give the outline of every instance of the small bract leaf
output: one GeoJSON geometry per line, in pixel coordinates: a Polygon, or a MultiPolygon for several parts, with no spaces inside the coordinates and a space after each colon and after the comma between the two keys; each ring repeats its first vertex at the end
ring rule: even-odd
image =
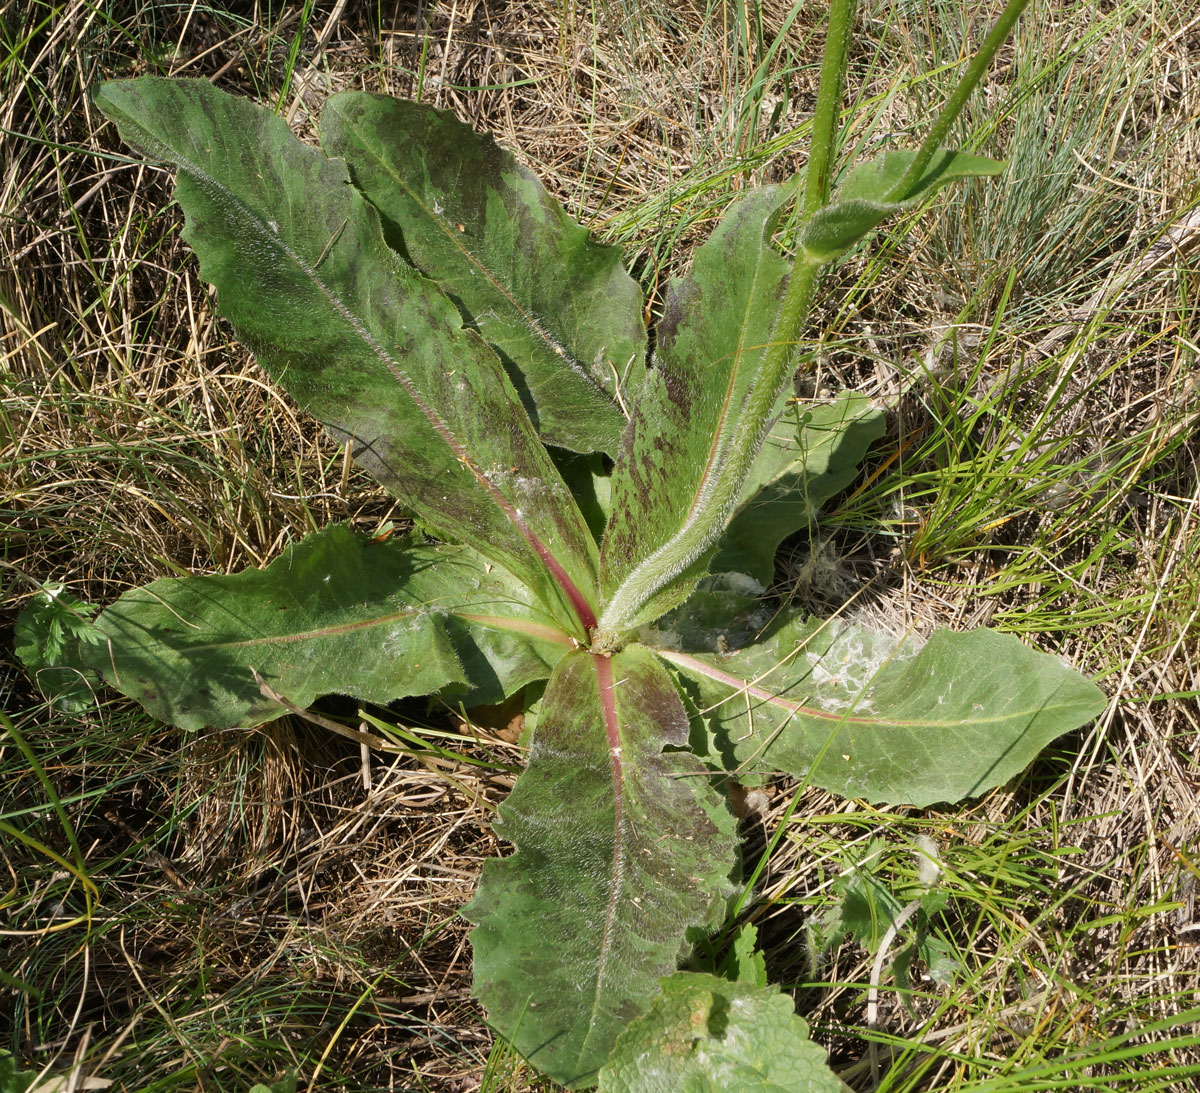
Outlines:
{"type": "Polygon", "coordinates": [[[758,643],[736,651],[693,653],[663,648],[659,654],[678,670],[714,736],[713,745],[729,765],[757,771],[785,771],[844,796],[920,806],[982,794],[1025,769],[1049,741],[1100,714],[1106,702],[1102,691],[1056,657],[1030,649],[1013,636],[982,630],[966,633],[936,632],[923,647],[836,622],[804,622],[796,619],[778,625],[758,643]]]}
{"type": "Polygon", "coordinates": [[[469,543],[526,582],[581,639],[594,621],[596,545],[493,351],[464,327],[455,306],[432,282],[405,263],[385,244],[377,213],[350,184],[345,165],[300,142],[277,115],[200,81],[147,78],[101,85],[95,100],[129,142],[179,170],[176,195],[187,216],[184,236],[199,256],[202,275],[218,287],[220,308],[273,377],[341,441],[352,440],[356,458],[442,538],[469,543]]]}
{"type": "Polygon", "coordinates": [[[340,693],[380,705],[404,696],[444,691],[478,702],[498,701],[526,682],[547,676],[554,662],[571,646],[568,637],[527,604],[528,590],[467,548],[422,545],[398,538],[381,543],[361,539],[337,525],[307,538],[268,566],[236,574],[163,579],[127,593],[102,613],[96,625],[108,640],[79,651],[87,664],[159,719],[186,729],[256,724],[282,714],[285,709],[259,691],[255,670],[276,692],[302,708],[323,694],[340,693]]]}
{"type": "Polygon", "coordinates": [[[648,651],[633,644],[611,658],[577,652],[561,660],[545,692],[527,767],[499,812],[498,832],[518,848],[512,857],[486,863],[477,896],[463,914],[478,925],[473,932],[475,987],[492,1023],[530,1062],[558,1081],[572,1085],[592,1083],[621,1028],[645,1008],[659,977],[677,967],[689,928],[711,928],[719,921],[736,857],[736,826],[697,758],[679,749],[688,741],[688,720],[669,674],[648,651]]]}
{"type": "Polygon", "coordinates": [[[837,190],[837,198],[843,200],[863,200],[880,203],[890,202],[897,205],[914,201],[937,189],[956,180],[1000,175],[1005,167],[1005,161],[952,149],[941,149],[930,159],[929,163],[903,194],[893,193],[918,154],[912,150],[889,150],[852,168],[837,190]]]}
{"type": "Polygon", "coordinates": [[[646,348],[641,291],[625,269],[618,249],[593,243],[586,228],[572,220],[532,173],[488,136],[425,104],[358,92],[345,92],[328,99],[321,120],[322,147],[348,161],[357,186],[402,237],[404,249],[413,262],[459,301],[484,339],[501,353],[545,442],[580,452],[602,450],[615,456],[626,419],[619,403],[632,404],[644,380],[646,348]]]}
{"type": "Polygon", "coordinates": [[[1006,165],[1002,161],[950,149],[941,149],[931,160],[918,179],[909,186],[903,196],[892,193],[917,155],[915,151],[888,151],[853,168],[837,191],[831,203],[818,210],[807,223],[801,235],[800,245],[810,261],[829,262],[846,251],[890,215],[915,204],[932,191],[957,180],[998,175],[1006,165]]]}
{"type": "Polygon", "coordinates": [[[793,1001],[776,988],[733,982],[705,973],[679,972],[661,980],[661,991],[648,1010],[622,1033],[600,1075],[599,1093],[838,1093],[842,1084],[827,1066],[825,1049],[809,1040],[807,1025],[794,1011],[793,1001]]]}

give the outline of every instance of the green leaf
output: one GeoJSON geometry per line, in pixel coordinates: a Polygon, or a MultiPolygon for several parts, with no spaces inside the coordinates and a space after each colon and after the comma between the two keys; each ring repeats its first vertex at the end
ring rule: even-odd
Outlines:
{"type": "Polygon", "coordinates": [[[714,937],[715,944],[700,943],[700,948],[689,962],[689,968],[695,972],[706,972],[750,986],[767,986],[767,958],[755,948],[758,943],[758,927],[751,923],[742,923],[733,930],[733,936],[726,938],[714,937]],[[726,945],[724,951],[720,951],[720,944],[726,945]]]}
{"type": "Polygon", "coordinates": [[[268,566],[236,574],[162,579],[127,593],[102,613],[96,624],[108,641],[81,651],[89,666],[159,719],[186,729],[256,724],[281,715],[285,709],[259,691],[255,670],[275,692],[302,708],[324,693],[343,693],[374,704],[437,691],[479,702],[496,702],[528,681],[549,676],[553,663],[571,646],[568,637],[521,599],[529,595],[518,582],[465,547],[416,545],[406,540],[366,541],[337,525],[307,538],[268,566]]]}
{"type": "Polygon", "coordinates": [[[641,292],[623,266],[619,249],[592,242],[586,229],[572,220],[532,173],[493,141],[444,111],[382,95],[348,92],[329,98],[320,121],[323,148],[347,160],[358,188],[400,234],[408,257],[462,305],[484,339],[501,353],[545,442],[580,452],[602,450],[614,456],[627,420],[617,401],[632,402],[644,380],[646,348],[641,292]]]}
{"type": "Polygon", "coordinates": [[[854,943],[875,956],[888,940],[891,971],[899,991],[906,992],[912,990],[911,975],[914,960],[920,959],[930,979],[940,984],[951,983],[961,970],[961,964],[948,944],[929,932],[929,918],[943,909],[949,898],[946,892],[938,890],[895,891],[870,868],[884,847],[881,841],[873,840],[853,856],[859,860],[833,882],[833,892],[836,898],[810,921],[820,949],[829,950],[848,933],[854,943]],[[905,923],[901,935],[911,938],[905,945],[887,937],[888,932],[902,917],[905,923]],[[918,908],[914,915],[910,899],[917,900],[918,908]]]}
{"type": "Polygon", "coordinates": [[[838,1093],[842,1084],[827,1066],[825,1049],[809,1040],[807,1025],[794,1011],[793,1001],[774,987],[760,988],[703,973],[679,972],[661,980],[661,991],[647,1012],[629,1025],[619,1038],[610,1058],[600,1073],[599,1093],[838,1093]]]}
{"type": "Polygon", "coordinates": [[[844,200],[864,200],[883,204],[890,198],[895,203],[913,202],[954,181],[999,175],[1006,165],[1004,161],[951,149],[940,149],[932,158],[920,175],[902,195],[893,192],[916,157],[916,150],[891,150],[855,166],[838,188],[837,197],[844,200]]]}
{"type": "MultiPolygon", "coordinates": [[[[922,932],[905,951],[897,956],[895,963],[895,972],[898,978],[911,975],[912,956],[918,957],[925,967],[925,974],[929,980],[941,986],[952,985],[964,973],[964,965],[956,947],[939,937],[926,934],[922,932]]],[[[923,929],[919,921],[918,928],[923,929]]]]}
{"type": "MultiPolygon", "coordinates": [[[[897,951],[892,962],[892,971],[898,991],[905,993],[913,990],[913,964],[918,960],[923,967],[923,977],[940,986],[950,985],[963,973],[963,964],[954,947],[941,938],[929,933],[929,922],[930,912],[926,905],[926,900],[922,900],[921,909],[911,921],[913,932],[912,940],[897,951]]],[[[944,894],[938,893],[926,898],[931,903],[936,902],[930,897],[939,896],[938,904],[946,902],[944,894]]],[[[907,1007],[912,1010],[911,1001],[903,999],[907,1007]]]]}
{"type": "Polygon", "coordinates": [[[89,645],[104,641],[104,635],[92,624],[91,617],[98,608],[67,595],[61,584],[46,584],[19,615],[14,626],[14,651],[48,701],[56,708],[68,714],[79,714],[95,705],[96,675],[87,666],[83,651],[89,645]]]}
{"type": "Polygon", "coordinates": [[[295,1093],[297,1081],[295,1071],[288,1071],[283,1077],[268,1084],[264,1083],[257,1083],[251,1087],[248,1093],[295,1093]]]}
{"type": "Polygon", "coordinates": [[[745,573],[765,587],[774,579],[774,558],[780,543],[788,535],[811,526],[824,503],[851,483],[868,448],[885,430],[884,414],[866,396],[845,391],[831,404],[806,407],[789,398],[755,460],[739,506],[708,568],[715,572],[727,571],[745,573]]]}
{"type": "Polygon", "coordinates": [[[756,949],[758,937],[756,926],[751,923],[743,923],[737,927],[730,942],[729,948],[717,972],[724,978],[746,985],[758,988],[767,987],[768,977],[764,954],[756,949]]]}
{"type": "Polygon", "coordinates": [[[850,935],[856,944],[873,954],[877,952],[887,931],[903,910],[903,906],[892,893],[884,882],[865,868],[858,868],[837,879],[833,889],[840,898],[840,931],[850,935]]]}
{"type": "Polygon", "coordinates": [[[472,934],[476,992],[488,1010],[489,1021],[534,1065],[562,1083],[583,1084],[593,1081],[619,1030],[645,1007],[659,977],[677,967],[689,930],[717,925],[736,859],[736,825],[695,756],[682,750],[689,733],[688,719],[669,675],[649,651],[633,644],[611,658],[576,652],[560,661],[544,695],[527,768],[501,809],[497,831],[518,848],[510,858],[486,862],[478,894],[463,914],[478,925],[472,934]]]}
{"type": "Polygon", "coordinates": [[[19,1067],[12,1055],[7,1050],[0,1050],[0,1093],[26,1093],[39,1077],[41,1071],[29,1071],[19,1067]]]}
{"type": "Polygon", "coordinates": [[[690,275],[672,285],[659,327],[656,362],[634,411],[621,455],[613,474],[613,510],[601,552],[601,587],[608,602],[600,627],[620,632],[654,620],[683,600],[705,571],[708,554],[739,504],[745,479],[762,436],[746,424],[746,404],[757,386],[789,273],[789,263],[774,250],[771,239],[781,207],[791,194],[780,186],[751,191],[731,208],[708,242],[698,249],[690,275]]]}
{"type": "Polygon", "coordinates": [[[938,188],[958,180],[999,175],[1006,163],[991,158],[942,148],[903,196],[892,193],[916,155],[916,150],[888,151],[853,168],[829,204],[821,208],[810,218],[801,235],[800,246],[810,261],[824,263],[832,260],[850,248],[890,215],[914,205],[938,188]]]}
{"type": "Polygon", "coordinates": [[[583,639],[593,623],[595,543],[530,422],[497,356],[475,333],[464,330],[457,309],[434,284],[402,261],[385,243],[376,212],[349,183],[346,166],[297,141],[281,119],[245,100],[226,95],[205,82],[148,78],[101,85],[95,100],[130,143],[178,169],[177,198],[187,216],[184,235],[200,259],[202,275],[218,287],[222,312],[278,383],[324,423],[337,440],[352,440],[356,458],[442,538],[471,543],[532,587],[561,621],[583,639]]]}
{"type": "Polygon", "coordinates": [[[731,622],[725,634],[686,629],[686,620],[676,620],[673,633],[695,648],[698,639],[712,637],[706,653],[663,648],[659,654],[677,669],[713,733],[713,746],[727,763],[758,772],[783,770],[844,796],[920,806],[977,795],[1005,782],[1027,767],[1048,742],[1101,713],[1106,702],[1102,692],[1056,657],[1029,649],[1015,637],[984,630],[965,633],[936,632],[923,647],[837,622],[786,621],[758,643],[733,652],[716,652],[756,633],[764,618],[751,615],[731,622]]]}

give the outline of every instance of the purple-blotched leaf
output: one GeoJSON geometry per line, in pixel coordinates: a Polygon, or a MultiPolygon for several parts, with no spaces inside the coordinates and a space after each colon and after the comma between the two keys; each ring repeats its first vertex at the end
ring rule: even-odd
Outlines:
{"type": "MultiPolygon", "coordinates": [[[[711,237],[696,253],[691,273],[671,286],[659,327],[656,360],[634,412],[613,477],[613,509],[601,551],[601,586],[607,603],[600,626],[619,632],[660,617],[684,599],[705,570],[707,556],[738,506],[754,454],[763,438],[760,428],[746,420],[746,404],[764,380],[761,370],[771,340],[791,265],[773,248],[771,238],[782,206],[790,194],[778,186],[752,191],[735,203],[711,237]]],[[[772,392],[766,405],[772,405],[780,392],[772,392]]]]}
{"type": "Polygon", "coordinates": [[[458,310],[436,285],[401,260],[385,243],[377,213],[350,184],[345,165],[298,141],[280,117],[200,81],[148,78],[101,85],[95,100],[128,142],[178,169],[177,198],[186,215],[184,236],[199,256],[202,275],[217,286],[221,310],[277,382],[326,425],[336,439],[352,441],[356,458],[440,537],[469,543],[527,583],[565,626],[584,639],[594,620],[596,548],[585,523],[543,446],[497,356],[474,332],[464,330],[458,310]]]}
{"type": "Polygon", "coordinates": [[[727,621],[728,629],[692,624],[685,615],[700,605],[687,604],[663,634],[682,648],[660,648],[659,655],[674,668],[712,734],[712,745],[725,764],[759,772],[785,771],[844,796],[920,806],[982,794],[1023,771],[1051,740],[1099,715],[1106,703],[1102,692],[1056,657],[1030,649],[1013,636],[982,630],[964,633],[936,632],[923,647],[834,621],[788,621],[772,627],[768,610],[727,621]],[[765,638],[737,650],[760,627],[771,627],[765,638]]]}
{"type": "Polygon", "coordinates": [[[610,1058],[600,1073],[599,1093],[839,1093],[843,1084],[827,1065],[825,1049],[809,1040],[807,1023],[795,1013],[793,1000],[776,987],[758,987],[698,972],[678,972],[661,980],[661,991],[648,1010],[621,1034],[610,1058]]]}
{"type": "Polygon", "coordinates": [[[950,149],[943,149],[934,155],[925,169],[903,194],[893,192],[918,153],[911,150],[888,151],[852,168],[830,203],[820,208],[807,222],[801,235],[800,245],[808,260],[821,263],[831,261],[865,236],[888,216],[913,206],[934,190],[955,181],[1001,174],[1005,165],[1003,161],[950,149]]]}
{"type": "Polygon", "coordinates": [[[568,636],[528,603],[531,595],[520,583],[467,548],[392,540],[382,543],[363,540],[344,526],[334,526],[305,539],[266,567],[236,574],[162,579],[127,593],[101,614],[94,626],[107,640],[80,648],[84,662],[162,721],[187,729],[255,724],[284,714],[284,708],[260,692],[255,672],[277,693],[302,708],[323,694],[339,693],[382,705],[401,697],[438,692],[473,703],[496,702],[532,680],[548,677],[555,662],[571,648],[568,636]]]}
{"type": "Polygon", "coordinates": [[[321,118],[322,147],[348,161],[356,186],[400,233],[406,255],[461,304],[482,337],[502,354],[544,441],[578,452],[604,451],[614,456],[627,420],[619,405],[632,403],[644,379],[646,347],[641,291],[624,268],[618,248],[597,245],[544,189],[537,177],[488,136],[426,104],[359,92],[345,92],[328,99],[321,118]]]}
{"type": "Polygon", "coordinates": [[[826,501],[851,483],[870,444],[884,432],[884,414],[865,396],[847,391],[830,404],[808,406],[788,398],[755,460],[740,503],[708,568],[714,572],[730,571],[746,574],[765,587],[774,580],[774,555],[785,536],[811,526],[826,501]]]}
{"type": "Polygon", "coordinates": [[[487,1009],[490,1022],[535,1065],[557,1080],[571,1085],[592,1083],[621,1028],[646,1007],[659,977],[675,969],[690,928],[710,928],[719,921],[736,859],[736,824],[708,780],[708,772],[690,752],[663,750],[686,746],[690,726],[671,677],[648,650],[633,644],[610,658],[577,651],[560,661],[547,687],[532,742],[529,763],[500,812],[498,830],[518,851],[504,860],[486,862],[477,897],[464,913],[479,926],[472,932],[476,991],[487,1009]]]}

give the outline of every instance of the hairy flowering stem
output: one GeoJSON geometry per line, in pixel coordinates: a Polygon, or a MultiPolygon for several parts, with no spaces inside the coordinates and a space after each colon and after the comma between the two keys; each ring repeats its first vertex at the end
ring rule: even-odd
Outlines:
{"type": "Polygon", "coordinates": [[[732,415],[733,430],[718,458],[707,495],[673,536],[640,562],[611,597],[600,619],[592,648],[618,643],[620,635],[636,625],[640,611],[649,600],[707,552],[724,531],[734,511],[753,462],[767,434],[773,409],[791,378],[791,359],[798,335],[808,317],[820,264],[801,260],[793,272],[779,313],[773,338],[754,384],[747,390],[737,414],[732,415]]]}
{"type": "Polygon", "coordinates": [[[916,157],[886,198],[888,202],[903,201],[910,195],[910,190],[923,173],[965,105],[967,99],[979,82],[1000,47],[1009,36],[1018,18],[1031,0],[1009,0],[999,18],[970,62],[963,76],[920,146],[916,157]]]}
{"type": "Polygon", "coordinates": [[[849,42],[852,29],[855,5],[854,0],[832,0],[813,124],[809,158],[805,176],[803,210],[807,218],[828,201],[832,160],[842,102],[849,42]]]}
{"type": "MultiPolygon", "coordinates": [[[[791,378],[794,349],[808,317],[821,262],[801,259],[791,275],[772,338],[755,381],[748,389],[736,414],[730,415],[731,431],[720,441],[713,472],[697,504],[677,532],[636,566],[610,599],[599,620],[592,648],[619,645],[621,634],[637,624],[639,613],[652,597],[702,557],[718,540],[736,509],[746,478],[767,434],[775,406],[791,378]]],[[[808,164],[800,197],[806,218],[828,202],[830,172],[842,100],[847,55],[854,14],[854,0],[832,0],[808,164]]]]}
{"type": "MultiPolygon", "coordinates": [[[[803,247],[781,306],[771,340],[756,376],[723,426],[695,503],[675,533],[632,569],[611,596],[593,635],[593,649],[618,647],[624,634],[646,620],[642,615],[654,597],[694,565],[716,544],[736,509],[744,484],[766,435],[770,417],[791,376],[793,350],[808,317],[819,270],[834,254],[810,255],[803,247]]],[[[805,219],[810,221],[829,202],[830,180],[854,11],[854,0],[832,0],[808,165],[801,183],[799,199],[805,219]]],[[[1009,0],[906,172],[884,201],[902,201],[921,177],[964,104],[1029,0],[1009,0]]]]}

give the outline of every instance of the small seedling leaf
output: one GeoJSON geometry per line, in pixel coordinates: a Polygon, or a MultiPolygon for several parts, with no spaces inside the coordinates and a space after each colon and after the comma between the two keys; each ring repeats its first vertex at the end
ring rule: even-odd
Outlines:
{"type": "Polygon", "coordinates": [[[61,584],[53,583],[44,586],[16,619],[13,636],[15,653],[32,676],[43,695],[58,709],[69,714],[79,714],[95,705],[96,674],[87,667],[83,652],[87,647],[105,641],[104,635],[92,622],[96,607],[69,596],[61,584]]]}
{"type": "Polygon", "coordinates": [[[723,977],[756,988],[767,987],[768,978],[764,954],[756,948],[758,938],[757,929],[752,923],[745,923],[737,927],[720,970],[723,977]]]}

